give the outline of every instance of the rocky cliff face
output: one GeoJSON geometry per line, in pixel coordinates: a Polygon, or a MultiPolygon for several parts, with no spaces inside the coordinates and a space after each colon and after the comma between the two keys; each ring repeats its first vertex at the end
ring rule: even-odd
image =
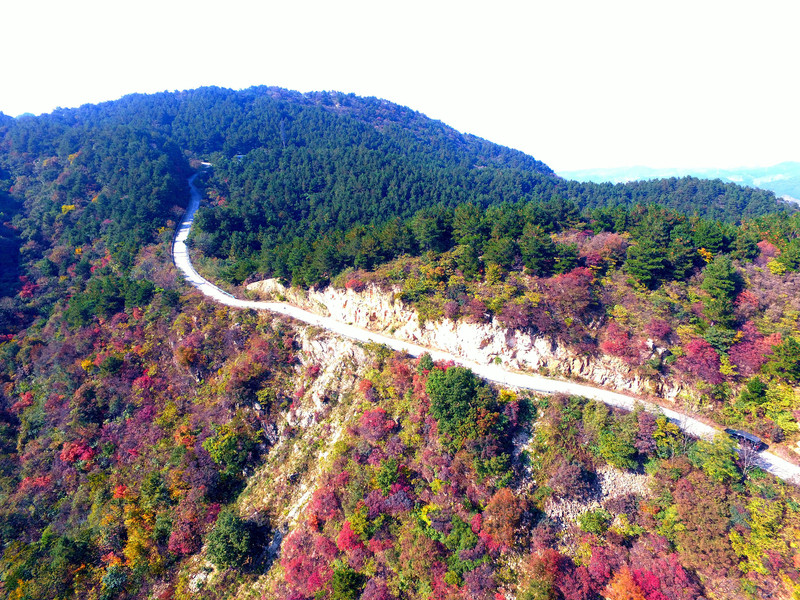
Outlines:
{"type": "Polygon", "coordinates": [[[682,389],[664,381],[647,378],[632,370],[617,357],[580,355],[551,339],[518,331],[507,330],[494,320],[490,323],[473,323],[445,319],[439,322],[421,323],[416,312],[396,298],[396,293],[384,291],[374,285],[367,286],[362,292],[337,289],[329,286],[321,290],[300,290],[283,287],[277,280],[271,279],[249,284],[247,289],[264,299],[283,300],[306,309],[344,322],[422,345],[452,353],[469,360],[485,364],[494,362],[515,370],[534,372],[583,380],[614,389],[639,394],[674,398],[682,389]]]}

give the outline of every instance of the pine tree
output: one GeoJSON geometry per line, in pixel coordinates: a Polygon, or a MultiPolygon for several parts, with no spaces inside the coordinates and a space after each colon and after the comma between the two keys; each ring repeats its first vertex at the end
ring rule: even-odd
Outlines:
{"type": "Polygon", "coordinates": [[[720,255],[707,265],[705,270],[701,289],[707,293],[709,297],[704,303],[706,315],[714,323],[729,328],[733,323],[733,302],[742,281],[729,256],[725,255],[720,255]]]}
{"type": "Polygon", "coordinates": [[[549,276],[553,271],[557,249],[555,244],[548,234],[540,226],[527,223],[523,230],[523,237],[520,239],[519,246],[522,256],[523,262],[529,273],[539,276],[549,276]]]}
{"type": "Polygon", "coordinates": [[[630,247],[627,252],[627,260],[624,266],[628,272],[642,284],[652,289],[657,285],[663,273],[667,254],[665,250],[646,238],[643,238],[636,244],[630,247]]]}
{"type": "Polygon", "coordinates": [[[226,510],[220,514],[214,527],[208,537],[207,544],[209,557],[215,565],[222,568],[236,566],[246,559],[251,549],[251,534],[246,524],[233,512],[226,510]]]}

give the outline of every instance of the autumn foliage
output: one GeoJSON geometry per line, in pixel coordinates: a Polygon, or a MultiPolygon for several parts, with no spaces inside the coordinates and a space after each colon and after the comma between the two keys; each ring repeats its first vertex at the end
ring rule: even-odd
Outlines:
{"type": "Polygon", "coordinates": [[[795,597],[799,583],[797,490],[761,472],[746,452],[736,454],[730,440],[694,441],[661,415],[621,412],[575,397],[503,391],[456,364],[409,358],[372,345],[356,346],[347,357],[324,351],[326,337],[275,315],[218,306],[182,282],[169,260],[173,229],[189,199],[186,179],[211,156],[215,164],[195,179],[205,196],[190,238],[199,269],[225,287],[268,275],[299,287],[335,285],[353,302],[369,290],[415,309],[424,328],[446,317],[479,337],[487,332],[523,357],[528,347],[553,357],[541,370],[591,373],[596,365],[686,403],[717,423],[753,430],[774,445],[797,442],[800,219],[767,193],[689,178],[604,187],[565,181],[528,156],[459,134],[386,102],[327,92],[301,95],[269,87],[235,92],[208,87],[194,92],[166,93],[12,120],[0,114],[0,520],[0,590],[8,598],[176,599],[254,594],[277,599],[596,600],[603,598],[669,599],[795,597]]]}

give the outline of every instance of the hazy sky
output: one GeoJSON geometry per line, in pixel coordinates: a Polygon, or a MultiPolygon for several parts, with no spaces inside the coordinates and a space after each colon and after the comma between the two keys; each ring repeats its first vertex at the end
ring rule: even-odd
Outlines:
{"type": "Polygon", "coordinates": [[[800,52],[797,39],[800,10],[798,1],[634,0],[422,1],[280,0],[215,2],[174,0],[100,1],[7,0],[0,9],[5,28],[0,43],[3,60],[0,111],[13,116],[114,99],[128,93],[189,89],[207,84],[238,88],[263,84],[303,91],[334,90],[384,98],[408,106],[461,130],[525,151],[557,170],[612,166],[701,167],[765,166],[786,160],[800,161],[800,52]]]}

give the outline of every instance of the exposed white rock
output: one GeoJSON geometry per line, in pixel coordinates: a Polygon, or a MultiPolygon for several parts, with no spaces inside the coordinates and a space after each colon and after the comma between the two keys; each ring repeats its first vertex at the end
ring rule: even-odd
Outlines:
{"type": "Polygon", "coordinates": [[[444,319],[439,322],[421,323],[415,310],[398,299],[399,289],[384,291],[372,283],[359,293],[349,289],[342,290],[329,286],[323,289],[307,291],[287,288],[273,278],[248,285],[247,289],[264,298],[281,299],[326,317],[450,353],[481,364],[498,364],[517,371],[540,372],[580,379],[617,390],[640,394],[674,398],[681,390],[679,386],[643,377],[617,357],[580,355],[549,338],[506,329],[495,320],[490,323],[474,323],[444,319]]]}
{"type": "Polygon", "coordinates": [[[288,414],[288,423],[293,426],[308,427],[332,397],[352,388],[357,380],[355,366],[365,363],[365,352],[349,339],[324,333],[315,335],[313,328],[303,328],[298,331],[300,335],[301,351],[298,357],[300,361],[299,369],[305,371],[315,366],[321,369],[316,375],[305,378],[302,391],[303,402],[288,414]]]}

